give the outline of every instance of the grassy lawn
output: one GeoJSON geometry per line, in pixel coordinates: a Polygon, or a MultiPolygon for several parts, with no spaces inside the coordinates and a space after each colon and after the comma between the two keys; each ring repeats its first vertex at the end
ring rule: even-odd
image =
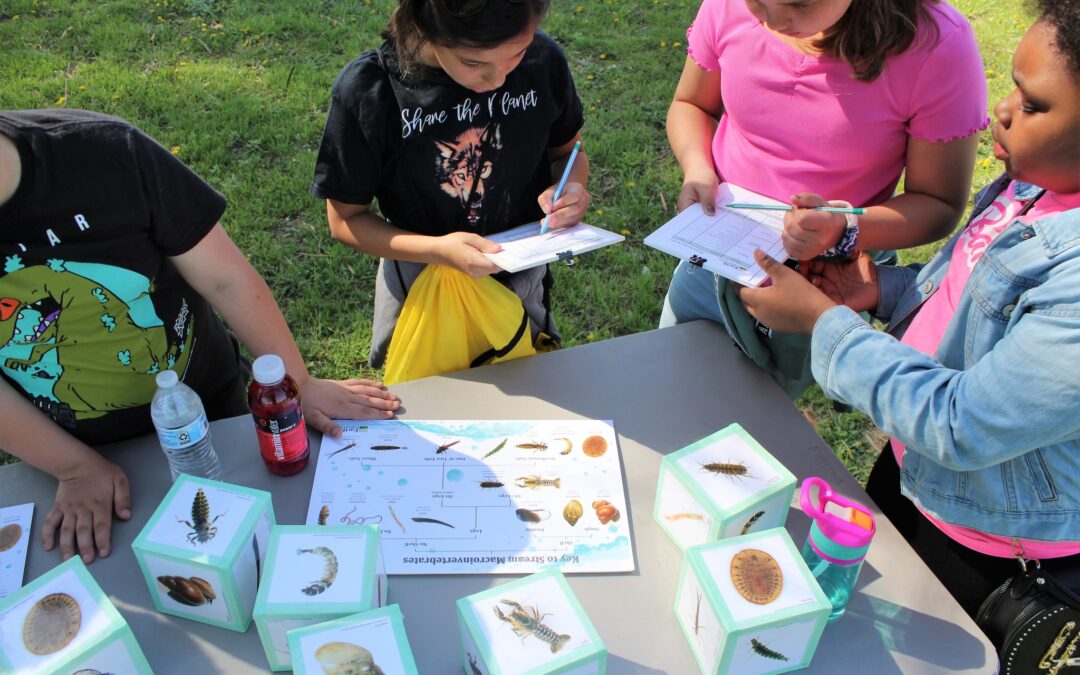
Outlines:
{"type": "MultiPolygon", "coordinates": [[[[0,5],[0,109],[61,107],[90,109],[124,117],[147,131],[230,199],[223,225],[269,282],[314,373],[335,378],[364,373],[369,342],[375,260],[336,244],[327,233],[324,205],[307,194],[332,82],[343,65],[358,53],[379,44],[379,34],[395,2],[388,0],[339,3],[322,0],[113,0],[1,0],[0,5]]],[[[627,243],[583,256],[573,268],[557,266],[554,299],[557,318],[567,347],[650,329],[656,325],[674,259],[643,246],[642,239],[671,216],[680,184],[680,171],[667,146],[663,119],[685,57],[685,33],[700,0],[557,0],[544,26],[567,52],[586,111],[585,138],[593,171],[589,187],[594,199],[588,221],[626,235],[627,243]]],[[[1030,19],[1021,0],[953,0],[975,26],[986,67],[992,103],[1011,87],[1009,59],[1030,19]]],[[[863,477],[882,441],[864,415],[837,414],[816,389],[799,403],[824,438],[855,474],[863,477]]],[[[981,144],[975,186],[985,185],[997,172],[987,135],[981,144]]],[[[907,260],[926,259],[934,247],[908,252],[907,260]]]]}

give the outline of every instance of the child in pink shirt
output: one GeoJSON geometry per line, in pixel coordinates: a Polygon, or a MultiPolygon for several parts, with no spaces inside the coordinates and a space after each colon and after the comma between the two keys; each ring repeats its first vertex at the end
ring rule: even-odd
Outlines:
{"type": "MultiPolygon", "coordinates": [[[[685,173],[678,209],[698,201],[711,213],[719,180],[727,181],[797,207],[785,217],[784,247],[792,258],[808,260],[845,241],[844,255],[858,249],[904,248],[943,238],[964,212],[976,150],[976,134],[988,124],[984,71],[971,28],[961,14],[946,3],[924,0],[894,25],[875,25],[868,8],[883,3],[901,5],[893,0],[823,0],[801,5],[779,0],[705,0],[688,34],[689,54],[666,121],[670,143],[685,173]],[[857,220],[804,208],[825,204],[825,198],[870,208],[857,220]],[[892,194],[905,171],[904,193],[892,194]],[[860,41],[867,34],[884,35],[881,41],[860,41]]],[[[742,348],[796,398],[810,382],[805,338],[761,332],[725,284],[682,261],[674,273],[660,326],[703,318],[724,322],[742,348]]]]}

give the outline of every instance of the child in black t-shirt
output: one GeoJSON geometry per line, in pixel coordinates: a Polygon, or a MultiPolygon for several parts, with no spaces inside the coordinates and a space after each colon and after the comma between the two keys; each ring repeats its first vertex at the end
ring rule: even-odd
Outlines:
{"type": "Polygon", "coordinates": [[[122,519],[130,518],[131,501],[125,473],[88,446],[153,431],[148,405],[155,391],[155,373],[172,368],[200,395],[211,419],[246,413],[246,370],[235,343],[212,311],[216,309],[254,355],[277,353],[301,388],[309,425],[333,436],[341,432],[331,418],[386,418],[398,407],[397,397],[368,380],[331,381],[311,378],[268,287],[218,223],[226,200],[162,147],[123,120],[82,110],[0,112],[0,411],[0,447],[60,480],[58,492],[41,534],[45,549],[52,549],[57,530],[63,558],[79,551],[86,562],[108,554],[112,512],[122,519]]]}
{"type": "Polygon", "coordinates": [[[541,330],[555,338],[544,296],[545,266],[508,276],[481,254],[499,251],[499,246],[484,237],[547,216],[550,229],[579,223],[590,201],[585,186],[590,168],[584,151],[578,153],[562,196],[552,205],[554,176],[561,175],[583,123],[582,108],[562,50],[537,27],[549,4],[547,0],[399,0],[380,47],[359,56],[346,66],[335,83],[311,192],[326,199],[330,230],[336,239],[362,252],[382,257],[376,288],[371,364],[381,366],[408,288],[425,264],[447,265],[475,277],[494,274],[521,297],[535,337],[541,330]],[[377,199],[381,217],[370,208],[377,199]]]}

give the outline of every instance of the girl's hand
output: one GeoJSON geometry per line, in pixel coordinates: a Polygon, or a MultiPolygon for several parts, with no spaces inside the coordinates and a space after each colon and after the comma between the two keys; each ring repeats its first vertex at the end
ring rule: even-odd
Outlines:
{"type": "Polygon", "coordinates": [[[591,199],[591,196],[582,184],[575,182],[567,182],[561,195],[556,203],[552,204],[552,199],[557,186],[551,186],[538,197],[539,206],[547,216],[547,225],[549,229],[555,229],[569,227],[578,223],[584,216],[591,199]]]}
{"type": "Polygon", "coordinates": [[[879,290],[877,280],[876,265],[868,254],[862,252],[855,259],[848,261],[808,261],[801,264],[803,274],[818,288],[837,304],[843,304],[857,311],[873,310],[879,302],[879,290]]]}
{"type": "Polygon", "coordinates": [[[716,195],[718,184],[717,176],[712,171],[706,174],[696,175],[686,174],[677,203],[677,209],[680,213],[694,203],[700,203],[706,215],[712,216],[715,212],[716,195]]]}
{"type": "Polygon", "coordinates": [[[342,429],[332,420],[336,419],[391,419],[400,405],[399,397],[385,389],[382,383],[364,379],[330,380],[310,377],[299,383],[306,421],[314,428],[335,438],[340,437],[342,429]]]}
{"type": "Polygon", "coordinates": [[[478,278],[501,271],[499,267],[485,257],[483,253],[498,253],[502,248],[499,244],[490,241],[475,233],[461,232],[454,232],[449,234],[436,238],[436,255],[440,263],[454,268],[474,278],[478,278]]]}
{"type": "Polygon", "coordinates": [[[769,277],[771,285],[755,288],[737,287],[736,291],[748,312],[761,323],[777,331],[791,333],[811,333],[818,318],[827,310],[837,304],[798,272],[773,259],[760,250],[755,250],[755,259],[769,277]]]}
{"type": "Polygon", "coordinates": [[[809,260],[819,255],[837,243],[846,228],[846,220],[843,215],[812,210],[813,207],[830,205],[821,196],[809,193],[799,193],[791,197],[791,203],[795,210],[785,213],[782,243],[789,256],[797,260],[809,260]]]}

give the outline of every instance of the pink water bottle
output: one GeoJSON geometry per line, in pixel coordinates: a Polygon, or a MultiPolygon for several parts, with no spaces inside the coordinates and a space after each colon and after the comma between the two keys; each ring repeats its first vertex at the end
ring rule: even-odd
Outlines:
{"type": "Polygon", "coordinates": [[[844,612],[876,528],[873,517],[865,507],[833,492],[832,488],[820,477],[807,477],[801,486],[800,503],[802,509],[812,520],[810,531],[801,552],[803,558],[833,607],[828,620],[832,621],[841,616],[844,612]]]}

